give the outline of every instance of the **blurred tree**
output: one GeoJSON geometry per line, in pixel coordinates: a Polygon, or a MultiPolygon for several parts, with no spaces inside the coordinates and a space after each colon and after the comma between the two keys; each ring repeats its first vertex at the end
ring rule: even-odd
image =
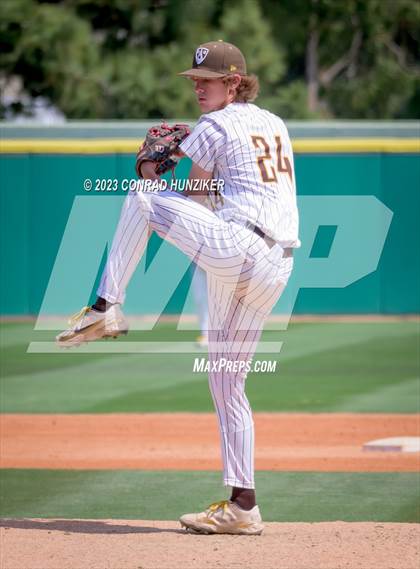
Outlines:
{"type": "Polygon", "coordinates": [[[192,85],[188,80],[177,75],[177,71],[187,68],[190,64],[189,52],[182,52],[178,44],[173,43],[168,45],[155,48],[152,52],[145,50],[133,49],[121,51],[107,58],[107,69],[108,77],[106,81],[109,88],[106,99],[108,107],[106,115],[118,118],[142,118],[149,117],[162,118],[185,117],[198,116],[198,112],[192,112],[196,107],[192,85]]]}
{"type": "Polygon", "coordinates": [[[220,21],[221,38],[238,46],[246,55],[247,64],[249,73],[255,73],[260,79],[263,87],[268,91],[279,82],[285,73],[284,52],[284,47],[277,48],[273,40],[272,31],[268,20],[264,18],[259,4],[253,0],[238,0],[227,3],[220,21]]]}
{"type": "Polygon", "coordinates": [[[355,0],[352,15],[352,38],[348,52],[340,58],[319,76],[327,105],[331,114],[351,118],[391,119],[403,116],[412,99],[419,96],[420,67],[417,60],[420,46],[420,4],[407,0],[390,1],[372,0],[365,2],[355,0]]]}
{"type": "Polygon", "coordinates": [[[81,19],[89,22],[95,32],[95,37],[105,52],[114,52],[121,49],[138,47],[148,49],[167,41],[164,29],[170,16],[166,0],[67,0],[66,4],[72,6],[81,19]]]}
{"type": "Polygon", "coordinates": [[[312,116],[356,118],[389,118],[403,116],[418,116],[414,102],[419,99],[419,75],[418,56],[420,44],[420,4],[409,0],[281,0],[261,0],[266,13],[270,13],[280,25],[274,28],[276,44],[287,46],[287,81],[292,81],[290,87],[285,84],[286,94],[296,78],[304,76],[306,84],[307,96],[306,110],[295,108],[296,116],[305,117],[309,112],[312,116]]]}
{"type": "Polygon", "coordinates": [[[418,57],[420,42],[420,4],[410,0],[60,0],[2,0],[0,7],[0,48],[1,82],[3,86],[17,78],[29,97],[45,96],[69,118],[106,118],[197,117],[199,112],[188,80],[178,77],[177,72],[190,66],[194,49],[200,43],[219,38],[237,44],[246,54],[249,71],[259,76],[261,84],[259,104],[287,118],[337,117],[342,118],[411,118],[419,116],[420,76],[418,57]]]}
{"type": "Polygon", "coordinates": [[[69,117],[85,118],[102,114],[103,107],[100,95],[101,91],[100,78],[98,74],[100,58],[96,43],[93,39],[89,24],[77,17],[71,9],[60,5],[34,3],[30,0],[6,0],[2,7],[2,32],[1,67],[3,76],[19,76],[23,78],[23,88],[34,97],[42,95],[47,97],[69,117]]]}

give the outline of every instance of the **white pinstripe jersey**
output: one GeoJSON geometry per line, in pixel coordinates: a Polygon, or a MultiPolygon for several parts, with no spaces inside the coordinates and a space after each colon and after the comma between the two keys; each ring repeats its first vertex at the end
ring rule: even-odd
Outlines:
{"type": "Polygon", "coordinates": [[[298,214],[296,202],[296,188],[292,147],[286,126],[279,117],[250,103],[231,103],[221,110],[202,115],[192,132],[179,147],[192,161],[205,170],[213,173],[213,178],[224,180],[224,204],[218,206],[217,214],[227,220],[234,220],[242,223],[251,222],[284,247],[299,247],[298,230],[298,214]]]}

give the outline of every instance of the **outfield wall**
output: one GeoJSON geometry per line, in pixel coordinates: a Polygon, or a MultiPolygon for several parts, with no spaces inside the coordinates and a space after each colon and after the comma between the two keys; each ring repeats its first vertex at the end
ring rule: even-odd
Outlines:
{"type": "MultiPolygon", "coordinates": [[[[420,156],[419,123],[348,123],[327,124],[291,123],[290,128],[295,151],[295,163],[299,201],[306,196],[374,196],[394,213],[377,269],[345,288],[307,288],[300,290],[293,313],[420,313],[420,264],[418,218],[420,207],[420,156]]],[[[148,123],[77,123],[56,127],[2,126],[0,154],[1,198],[1,314],[26,315],[39,312],[75,197],[89,195],[89,199],[109,199],[110,194],[86,192],[83,187],[84,180],[101,178],[121,180],[134,177],[134,153],[148,123]]],[[[153,312],[155,306],[159,306],[160,283],[168,281],[168,267],[163,266],[154,276],[156,286],[149,288],[148,298],[130,289],[130,312],[153,312]]],[[[176,313],[183,307],[189,285],[188,271],[167,303],[166,311],[176,313]]],[[[334,238],[329,232],[320,230],[311,246],[311,257],[326,256],[334,238]]],[[[83,242],[74,252],[77,262],[76,280],[86,264],[83,242]]],[[[73,309],[70,286],[62,301],[63,312],[73,309]]],[[[188,160],[184,159],[176,171],[179,178],[188,173],[188,160]]],[[[365,246],[358,244],[350,263],[365,255],[365,246]]],[[[355,236],[360,232],[357,208],[352,214],[355,236]]],[[[306,213],[301,216],[301,238],[305,242],[306,233],[306,213]]],[[[93,215],[87,222],[93,235],[99,220],[93,215]]],[[[159,246],[159,238],[153,238],[148,256],[159,246]]],[[[194,312],[191,299],[187,299],[187,311],[194,312]]],[[[178,263],[178,256],[172,255],[171,263],[178,263]]],[[[305,262],[297,253],[296,262],[305,262]]],[[[119,189],[113,196],[125,194],[119,189]]],[[[171,266],[170,273],[177,268],[171,266]]]]}

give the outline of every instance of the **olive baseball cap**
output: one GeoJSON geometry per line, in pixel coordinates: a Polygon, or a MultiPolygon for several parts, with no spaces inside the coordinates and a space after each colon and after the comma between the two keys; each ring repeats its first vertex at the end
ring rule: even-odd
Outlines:
{"type": "Polygon", "coordinates": [[[186,71],[179,73],[179,75],[190,77],[213,78],[220,78],[232,74],[246,75],[246,64],[245,59],[241,51],[235,45],[219,40],[202,44],[196,49],[193,60],[192,68],[186,71]]]}

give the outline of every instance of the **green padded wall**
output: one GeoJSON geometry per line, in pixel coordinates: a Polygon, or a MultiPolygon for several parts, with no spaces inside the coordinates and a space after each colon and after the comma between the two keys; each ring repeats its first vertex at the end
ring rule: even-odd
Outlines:
{"type": "MultiPolygon", "coordinates": [[[[418,213],[420,209],[420,158],[418,153],[296,153],[295,160],[298,195],[374,195],[394,213],[393,218],[377,270],[344,289],[304,289],[300,291],[295,306],[294,313],[416,313],[420,311],[420,259],[418,241],[418,213]]],[[[1,314],[6,315],[20,315],[35,314],[39,311],[75,196],[87,195],[83,188],[84,178],[134,178],[133,155],[128,153],[88,154],[61,154],[25,153],[13,154],[2,151],[0,155],[1,199],[1,314]]],[[[187,274],[167,305],[167,311],[176,313],[182,308],[189,282],[187,274]]],[[[154,298],[139,299],[133,291],[130,295],[130,310],[134,312],[153,312],[154,298]]],[[[188,173],[188,160],[184,160],[178,168],[178,177],[188,173]]],[[[72,307],[71,299],[63,299],[63,314],[72,307]]],[[[10,138],[20,138],[9,129],[1,134],[10,138]]],[[[160,240],[155,238],[151,244],[150,255],[160,240]]],[[[80,270],[83,270],[83,249],[80,253],[80,270]]],[[[358,219],[354,218],[354,231],[358,232],[358,219]]],[[[92,233],[98,220],[93,218],[91,228],[92,233]]],[[[168,279],[164,269],[160,278],[168,279]]],[[[305,227],[305,219],[302,215],[301,226],[305,227]]],[[[363,255],[363,250],[354,253],[363,255]]]]}

